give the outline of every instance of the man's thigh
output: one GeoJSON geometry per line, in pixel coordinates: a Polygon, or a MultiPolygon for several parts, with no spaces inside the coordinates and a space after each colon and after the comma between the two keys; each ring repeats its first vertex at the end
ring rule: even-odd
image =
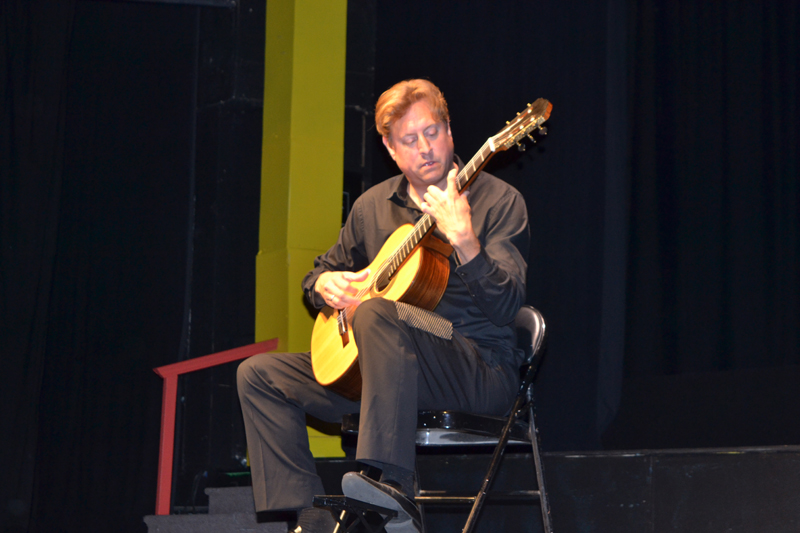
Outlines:
{"type": "Polygon", "coordinates": [[[480,348],[472,341],[454,330],[451,340],[440,338],[423,331],[411,328],[411,334],[415,341],[419,368],[418,387],[418,409],[442,409],[461,410],[475,413],[503,415],[507,410],[516,394],[519,383],[518,369],[495,358],[490,350],[480,348]]]}

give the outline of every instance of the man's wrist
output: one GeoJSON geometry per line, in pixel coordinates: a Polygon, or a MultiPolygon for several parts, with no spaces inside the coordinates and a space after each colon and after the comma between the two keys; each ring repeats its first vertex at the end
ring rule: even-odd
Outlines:
{"type": "Polygon", "coordinates": [[[466,263],[470,261],[480,253],[481,247],[480,243],[472,230],[464,238],[453,241],[450,243],[458,254],[459,259],[461,263],[466,263]]]}

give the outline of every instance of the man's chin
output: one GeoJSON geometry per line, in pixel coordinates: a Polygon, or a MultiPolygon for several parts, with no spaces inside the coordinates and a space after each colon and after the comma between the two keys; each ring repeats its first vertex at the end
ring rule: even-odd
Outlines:
{"type": "Polygon", "coordinates": [[[446,180],[447,173],[440,164],[439,164],[428,167],[421,168],[418,174],[426,183],[430,184],[434,184],[438,183],[443,180],[446,180]]]}

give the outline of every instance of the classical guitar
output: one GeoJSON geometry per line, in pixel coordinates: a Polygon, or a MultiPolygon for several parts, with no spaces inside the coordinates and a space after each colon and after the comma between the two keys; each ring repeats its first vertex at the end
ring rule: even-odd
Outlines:
{"type": "MultiPolygon", "coordinates": [[[[415,225],[405,224],[393,232],[369,266],[370,274],[366,280],[352,284],[358,289],[357,298],[361,301],[378,297],[404,302],[429,310],[434,310],[445,291],[449,274],[449,257],[453,247],[433,236],[434,220],[425,213],[415,225]]],[[[336,310],[326,306],[319,313],[312,333],[311,348],[312,366],[316,381],[352,400],[359,400],[361,392],[361,375],[357,362],[358,350],[351,333],[351,318],[357,306],[336,310]]],[[[532,139],[531,134],[535,128],[546,134],[542,125],[550,116],[552,105],[549,101],[540,98],[520,113],[499,132],[487,140],[482,147],[458,173],[457,182],[459,191],[464,191],[494,154],[516,145],[523,151],[524,146],[519,142],[526,136],[532,139]]]]}

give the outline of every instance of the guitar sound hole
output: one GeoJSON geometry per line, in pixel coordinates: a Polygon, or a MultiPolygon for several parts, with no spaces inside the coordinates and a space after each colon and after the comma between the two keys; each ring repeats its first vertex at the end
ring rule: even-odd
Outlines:
{"type": "Polygon", "coordinates": [[[378,277],[375,284],[375,289],[379,292],[383,292],[389,285],[391,281],[391,277],[386,272],[382,272],[378,277]]]}

